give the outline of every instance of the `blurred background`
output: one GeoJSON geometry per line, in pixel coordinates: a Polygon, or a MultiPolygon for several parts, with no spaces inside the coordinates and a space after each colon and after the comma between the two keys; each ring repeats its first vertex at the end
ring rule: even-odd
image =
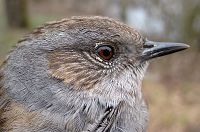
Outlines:
{"type": "Polygon", "coordinates": [[[148,130],[150,132],[200,132],[200,0],[126,0],[0,0],[0,63],[2,63],[10,49],[15,45],[20,38],[38,26],[40,26],[46,22],[54,20],[59,20],[63,18],[76,15],[81,16],[88,16],[95,15],[106,16],[120,20],[137,29],[149,39],[159,41],[170,41],[181,42],[189,44],[192,47],[188,50],[168,56],[152,60],[144,80],[143,87],[144,95],[148,103],[150,111],[150,120],[148,130]]]}

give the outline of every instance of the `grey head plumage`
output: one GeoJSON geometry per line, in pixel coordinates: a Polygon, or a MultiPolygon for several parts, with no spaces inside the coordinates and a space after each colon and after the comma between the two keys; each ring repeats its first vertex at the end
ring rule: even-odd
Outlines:
{"type": "Polygon", "coordinates": [[[161,43],[149,41],[133,28],[112,19],[104,17],[73,17],[71,18],[49,23],[37,29],[19,41],[18,45],[9,55],[1,70],[1,89],[2,93],[1,98],[1,118],[2,124],[1,129],[6,131],[10,129],[14,131],[38,131],[42,132],[47,131],[71,132],[90,131],[108,131],[115,132],[119,131],[132,132],[139,132],[146,131],[148,116],[148,111],[141,92],[141,84],[149,59],[179,51],[187,48],[187,45],[178,43],[161,43]]]}

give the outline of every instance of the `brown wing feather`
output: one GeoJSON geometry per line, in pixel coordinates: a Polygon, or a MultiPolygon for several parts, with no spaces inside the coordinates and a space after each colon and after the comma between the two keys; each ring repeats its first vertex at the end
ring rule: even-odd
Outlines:
{"type": "MultiPolygon", "coordinates": [[[[5,128],[6,118],[3,116],[6,111],[8,110],[9,102],[8,98],[5,96],[3,89],[3,85],[2,81],[3,79],[3,75],[1,71],[0,70],[0,132],[6,131],[5,130],[5,128]]],[[[0,69],[1,70],[2,70],[2,67],[4,63],[5,65],[5,61],[1,66],[0,69]]]]}

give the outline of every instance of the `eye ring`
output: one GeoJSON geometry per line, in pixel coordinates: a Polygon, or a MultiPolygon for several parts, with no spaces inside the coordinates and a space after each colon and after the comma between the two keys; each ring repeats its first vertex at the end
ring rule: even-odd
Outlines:
{"type": "Polygon", "coordinates": [[[108,61],[112,59],[114,54],[114,47],[113,47],[109,45],[100,45],[96,48],[96,52],[99,57],[105,61],[108,61]]]}

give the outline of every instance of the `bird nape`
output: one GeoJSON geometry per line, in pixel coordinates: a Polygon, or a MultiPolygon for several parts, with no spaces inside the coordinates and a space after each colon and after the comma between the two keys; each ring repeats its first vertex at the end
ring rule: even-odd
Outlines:
{"type": "Polygon", "coordinates": [[[19,41],[15,49],[9,54],[7,59],[1,67],[0,76],[0,131],[26,132],[24,131],[33,132],[55,132],[60,131],[71,132],[80,132],[85,131],[96,132],[118,132],[122,131],[129,132],[142,132],[146,131],[148,119],[148,112],[141,90],[141,82],[148,64],[148,60],[154,58],[176,52],[188,48],[188,45],[179,43],[172,43],[156,42],[150,41],[145,38],[136,30],[122,23],[106,17],[73,17],[69,19],[48,23],[41,27],[35,30],[19,41]]]}

